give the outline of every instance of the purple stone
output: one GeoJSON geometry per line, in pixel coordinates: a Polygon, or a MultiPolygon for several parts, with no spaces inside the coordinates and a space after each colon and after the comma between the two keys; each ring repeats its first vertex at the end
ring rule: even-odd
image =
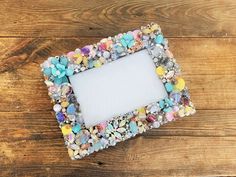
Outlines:
{"type": "Polygon", "coordinates": [[[90,51],[90,49],[86,47],[83,47],[81,50],[81,51],[84,55],[88,55],[90,51]]]}
{"type": "Polygon", "coordinates": [[[60,122],[63,122],[65,118],[64,114],[62,112],[58,112],[60,113],[57,113],[56,118],[57,116],[57,120],[60,122]]]}
{"type": "Polygon", "coordinates": [[[170,98],[172,98],[175,103],[179,103],[181,100],[181,95],[178,93],[172,93],[170,94],[170,98]]]}

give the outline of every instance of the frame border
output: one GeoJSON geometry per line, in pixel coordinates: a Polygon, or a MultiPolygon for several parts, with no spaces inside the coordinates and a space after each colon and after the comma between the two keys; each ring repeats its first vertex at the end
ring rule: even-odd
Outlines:
{"type": "Polygon", "coordinates": [[[48,93],[51,98],[54,105],[53,109],[55,112],[57,121],[62,132],[69,155],[73,159],[80,159],[94,152],[114,145],[119,142],[123,141],[152,128],[157,128],[164,124],[175,120],[179,118],[193,114],[196,112],[193,104],[190,99],[189,93],[184,80],[180,75],[180,68],[169,49],[167,39],[164,37],[158,24],[152,22],[150,25],[144,26],[137,30],[121,33],[113,37],[109,37],[102,40],[96,44],[86,46],[80,49],[79,48],[64,55],[52,57],[49,57],[41,66],[45,81],[48,88],[48,93]],[[147,49],[150,56],[151,56],[156,67],[156,73],[163,83],[169,96],[160,101],[148,104],[147,106],[137,109],[120,116],[114,117],[112,119],[89,128],[85,127],[79,104],[76,99],[71,86],[69,82],[68,77],[87,70],[100,67],[105,64],[144,49],[147,49]]]}

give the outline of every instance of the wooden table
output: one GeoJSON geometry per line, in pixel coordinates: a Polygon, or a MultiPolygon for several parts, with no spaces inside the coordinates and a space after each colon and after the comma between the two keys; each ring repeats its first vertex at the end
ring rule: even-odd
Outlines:
{"type": "Polygon", "coordinates": [[[236,0],[163,0],[118,0],[120,1],[106,0],[101,1],[93,0],[86,1],[76,0],[61,1],[51,0],[28,1],[24,0],[0,0],[0,7],[0,146],[0,176],[50,176],[54,177],[63,176],[100,177],[105,176],[221,176],[229,175],[236,176],[236,39],[236,0]],[[104,37],[110,36],[146,25],[152,21],[159,23],[165,35],[169,40],[170,47],[182,69],[193,100],[197,108],[197,114],[150,131],[142,135],[95,154],[78,161],[71,161],[68,156],[60,130],[53,114],[51,105],[39,66],[47,57],[64,53],[85,45],[93,43],[104,37]]]}

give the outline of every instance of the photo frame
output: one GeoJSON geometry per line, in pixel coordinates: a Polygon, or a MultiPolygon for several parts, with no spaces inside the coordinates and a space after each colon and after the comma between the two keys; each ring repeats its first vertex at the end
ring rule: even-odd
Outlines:
{"type": "MultiPolygon", "coordinates": [[[[187,116],[195,113],[195,109],[193,104],[190,99],[189,93],[184,80],[181,76],[180,72],[180,68],[169,49],[167,39],[163,36],[160,26],[155,22],[136,30],[130,31],[126,33],[121,33],[113,37],[108,37],[93,45],[88,45],[84,47],[60,56],[50,57],[41,65],[48,91],[53,103],[53,109],[62,132],[69,155],[73,159],[80,159],[92,153],[108,147],[116,145],[116,143],[126,140],[153,128],[158,128],[162,125],[175,120],[181,117],[187,116]],[[83,85],[92,80],[94,76],[99,77],[99,73],[91,74],[93,77],[82,79],[81,73],[88,76],[87,72],[93,71],[106,72],[101,70],[103,67],[119,67],[119,61],[128,61],[125,57],[132,58],[133,55],[138,55],[136,61],[140,58],[144,59],[149,57],[141,56],[145,54],[144,50],[149,55],[154,67],[153,71],[162,84],[166,92],[166,96],[164,93],[156,100],[121,114],[116,114],[108,119],[101,119],[100,122],[93,121],[90,116],[90,122],[83,117],[83,105],[78,102],[78,98],[85,101],[90,101],[88,105],[93,105],[91,101],[96,95],[90,98],[86,99],[79,98],[80,90],[85,94],[87,89],[81,87],[77,89],[76,83],[79,82],[83,85]]],[[[117,101],[118,106],[127,108],[129,106],[122,106],[120,101],[117,101]]],[[[144,90],[148,83],[139,86],[144,90]]],[[[153,95],[148,92],[146,97],[150,96],[151,101],[153,95]]],[[[102,110],[100,115],[106,115],[106,111],[102,110]]],[[[140,97],[141,102],[146,99],[144,94],[144,97],[140,97]]],[[[129,81],[125,84],[121,83],[129,88],[129,81]]],[[[132,74],[130,78],[137,76],[139,74],[132,74]]],[[[157,94],[161,92],[161,88],[158,92],[152,92],[157,94]]],[[[104,85],[101,90],[108,87],[104,85]]],[[[119,93],[122,97],[124,91],[119,93]]],[[[145,64],[141,63],[136,68],[145,64]]],[[[138,98],[134,93],[133,98],[138,98]]],[[[116,113],[116,107],[112,108],[116,113]]],[[[134,71],[140,71],[142,67],[139,69],[134,71]]],[[[146,73],[144,69],[141,73],[146,73]]],[[[124,100],[128,96],[123,96],[124,100]]],[[[136,102],[131,99],[131,103],[136,102]]],[[[114,71],[113,68],[108,72],[114,71]]],[[[128,66],[132,65],[126,62],[128,66]]],[[[126,75],[131,74],[128,71],[126,75]]],[[[102,76],[108,76],[107,73],[102,76]]]]}

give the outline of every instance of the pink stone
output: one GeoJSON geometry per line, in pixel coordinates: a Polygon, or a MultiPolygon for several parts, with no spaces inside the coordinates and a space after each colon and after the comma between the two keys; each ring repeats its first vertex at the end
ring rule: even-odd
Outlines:
{"type": "Polygon", "coordinates": [[[74,53],[76,52],[72,51],[68,53],[67,54],[68,59],[69,58],[74,58],[72,57],[76,54],[74,53]]]}
{"type": "Polygon", "coordinates": [[[167,112],[166,114],[166,118],[168,121],[172,121],[174,118],[173,112],[167,112]]]}
{"type": "Polygon", "coordinates": [[[149,122],[154,122],[156,119],[157,118],[153,115],[151,114],[147,116],[146,120],[149,122]]]}
{"type": "Polygon", "coordinates": [[[170,58],[174,58],[173,57],[172,51],[171,53],[168,49],[166,50],[165,51],[166,55],[170,58]]]}

